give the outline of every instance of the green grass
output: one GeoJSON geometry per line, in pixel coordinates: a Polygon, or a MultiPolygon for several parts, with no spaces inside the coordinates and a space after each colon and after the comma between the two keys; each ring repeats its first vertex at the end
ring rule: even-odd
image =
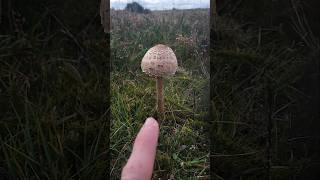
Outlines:
{"type": "Polygon", "coordinates": [[[212,175],[213,179],[265,179],[269,176],[273,179],[289,179],[296,178],[306,173],[308,168],[304,164],[302,159],[310,159],[298,153],[309,151],[298,148],[298,143],[288,141],[289,137],[294,135],[294,129],[291,124],[301,124],[302,119],[298,110],[302,108],[301,99],[306,96],[298,88],[298,80],[302,77],[303,65],[309,60],[303,47],[294,44],[278,31],[260,31],[262,27],[250,26],[245,30],[241,26],[240,22],[235,22],[231,17],[217,17],[217,25],[215,29],[215,48],[211,50],[211,101],[212,105],[211,114],[212,122],[210,135],[211,139],[211,165],[214,171],[212,175]]]}
{"type": "MultiPolygon", "coordinates": [[[[181,89],[186,84],[192,84],[192,81],[186,80],[175,80],[178,76],[166,80],[165,85],[166,118],[161,125],[161,129],[155,171],[155,177],[167,177],[171,174],[179,178],[205,175],[208,168],[208,142],[205,127],[205,123],[201,121],[204,113],[194,108],[192,103],[192,99],[188,98],[181,89]]],[[[146,118],[155,114],[155,81],[141,72],[131,76],[113,73],[112,82],[117,82],[112,84],[112,111],[111,149],[112,157],[113,157],[111,174],[114,176],[119,176],[122,167],[126,161],[131,151],[133,141],[136,135],[146,118]]],[[[193,98],[200,98],[198,96],[193,98]]]]}
{"type": "MultiPolygon", "coordinates": [[[[53,10],[45,13],[29,26],[14,33],[0,36],[0,111],[0,179],[101,179],[108,175],[107,145],[109,140],[108,135],[108,99],[109,73],[106,71],[108,67],[108,54],[104,51],[107,47],[103,38],[97,38],[96,34],[90,33],[98,31],[92,26],[87,26],[86,33],[77,35],[76,30],[67,28],[66,21],[59,19],[53,10]]],[[[100,30],[101,37],[104,33],[100,30]]]]}
{"type": "Polygon", "coordinates": [[[166,44],[174,50],[178,60],[179,69],[175,76],[166,78],[164,84],[165,106],[165,120],[161,121],[159,142],[156,159],[153,178],[169,179],[170,177],[176,179],[195,179],[208,177],[209,163],[209,142],[207,130],[209,101],[209,84],[208,65],[209,59],[208,54],[204,54],[206,49],[201,49],[201,41],[208,43],[208,22],[209,15],[207,10],[194,10],[192,11],[165,11],[144,15],[120,11],[111,11],[112,30],[111,35],[112,64],[111,91],[111,155],[112,159],[111,168],[111,177],[118,178],[122,169],[130,154],[134,138],[147,117],[156,116],[155,103],[155,80],[142,72],[140,66],[142,58],[148,49],[154,45],[160,43],[166,44]],[[198,23],[193,19],[201,19],[198,23]],[[183,35],[181,39],[175,39],[180,37],[179,34],[183,35]]]}
{"type": "Polygon", "coordinates": [[[136,14],[120,11],[111,11],[112,26],[110,47],[112,53],[108,52],[109,45],[106,40],[110,36],[104,34],[96,9],[78,3],[76,9],[70,1],[70,8],[76,12],[46,8],[39,12],[41,16],[35,15],[26,19],[26,23],[16,29],[8,25],[0,37],[0,179],[103,179],[109,175],[115,179],[119,178],[121,169],[129,156],[134,138],[147,117],[156,115],[155,108],[155,80],[142,73],[140,67],[141,60],[146,51],[157,43],[168,44],[175,52],[178,59],[179,69],[176,75],[165,79],[165,97],[166,119],[162,122],[153,179],[208,179],[210,157],[214,171],[211,177],[215,179],[264,179],[270,174],[276,179],[298,178],[309,173],[310,169],[317,166],[317,162],[312,160],[313,151],[308,150],[308,141],[313,142],[308,136],[295,139],[290,134],[294,129],[290,124],[303,124],[300,118],[307,117],[301,109],[303,105],[300,101],[306,97],[297,86],[301,74],[301,69],[308,60],[308,52],[303,44],[312,44],[316,42],[294,43],[279,32],[252,26],[247,27],[229,17],[218,17],[217,22],[215,49],[209,51],[209,10],[171,11],[157,11],[150,14],[136,14]],[[268,132],[268,115],[272,112],[273,128],[268,132]],[[272,136],[272,147],[268,146],[269,132],[272,136]],[[112,109],[107,109],[110,101],[112,109]],[[268,149],[272,156],[268,159],[268,149]],[[209,54],[212,60],[209,67],[209,54]],[[270,173],[266,170],[270,164],[270,173]],[[111,162],[107,157],[110,152],[111,162]],[[110,125],[108,120],[111,112],[110,125]]]}

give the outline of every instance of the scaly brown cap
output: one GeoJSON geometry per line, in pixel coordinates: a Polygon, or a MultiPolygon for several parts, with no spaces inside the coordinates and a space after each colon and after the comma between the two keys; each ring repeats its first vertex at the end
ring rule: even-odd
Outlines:
{"type": "Polygon", "coordinates": [[[162,77],[172,75],[174,75],[176,71],[178,66],[177,61],[177,59],[173,51],[170,47],[160,44],[157,45],[149,49],[142,59],[141,66],[142,71],[149,75],[150,76],[158,77],[162,77]]]}

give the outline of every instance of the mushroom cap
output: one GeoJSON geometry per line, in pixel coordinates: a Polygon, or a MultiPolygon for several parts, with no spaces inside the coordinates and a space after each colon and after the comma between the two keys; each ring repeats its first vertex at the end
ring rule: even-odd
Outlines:
{"type": "Polygon", "coordinates": [[[172,49],[169,47],[165,45],[161,44],[157,44],[157,45],[149,49],[144,56],[141,63],[141,70],[150,76],[159,77],[163,77],[167,76],[174,75],[176,71],[178,66],[177,59],[172,49]]]}

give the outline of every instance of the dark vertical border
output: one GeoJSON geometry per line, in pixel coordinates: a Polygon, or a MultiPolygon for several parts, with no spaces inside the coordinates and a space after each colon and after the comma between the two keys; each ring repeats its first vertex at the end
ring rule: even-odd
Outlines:
{"type": "Polygon", "coordinates": [[[105,44],[106,50],[104,55],[106,59],[107,63],[106,61],[105,67],[107,75],[107,82],[106,86],[107,92],[106,108],[107,110],[106,121],[106,125],[107,131],[106,129],[107,134],[106,135],[107,141],[106,143],[107,147],[105,147],[107,150],[106,158],[109,163],[107,164],[106,173],[106,179],[110,179],[110,165],[111,161],[110,150],[110,126],[111,114],[110,110],[111,106],[110,87],[111,69],[110,46],[110,0],[101,0],[100,5],[100,10],[101,24],[104,30],[105,34],[105,44]]]}
{"type": "MultiPolygon", "coordinates": [[[[48,178],[91,179],[95,177],[99,179],[109,179],[110,161],[109,144],[110,110],[110,35],[108,30],[103,34],[99,13],[100,1],[84,1],[44,0],[26,1],[14,0],[4,1],[0,0],[0,34],[1,38],[0,67],[0,179],[44,179],[48,178]],[[7,78],[11,76],[20,77],[13,79],[7,78]]],[[[105,18],[109,19],[110,0],[106,0],[105,18]]]]}
{"type": "MultiPolygon", "coordinates": [[[[218,39],[222,41],[221,36],[217,37],[216,30],[217,26],[216,21],[218,8],[220,14],[228,14],[231,16],[239,16],[238,20],[244,17],[250,18],[246,20],[258,27],[263,28],[267,27],[272,28],[279,28],[274,35],[284,38],[286,37],[294,39],[297,42],[308,44],[308,42],[303,42],[304,38],[309,40],[310,47],[301,50],[300,55],[306,55],[305,60],[309,60],[306,64],[298,68],[297,73],[301,73],[301,80],[295,84],[293,86],[308,96],[295,95],[295,101],[296,105],[291,107],[288,114],[290,121],[287,139],[281,142],[285,149],[292,152],[294,163],[282,159],[286,159],[278,154],[278,134],[284,132],[277,132],[278,121],[272,116],[279,108],[280,102],[282,97],[277,96],[275,82],[282,77],[274,77],[277,79],[266,78],[264,84],[264,89],[261,98],[263,102],[265,111],[263,116],[265,122],[264,131],[265,136],[260,139],[265,145],[263,167],[261,167],[265,173],[263,175],[263,179],[275,179],[274,170],[282,166],[290,169],[288,177],[300,179],[319,179],[319,174],[316,168],[319,167],[320,147],[320,106],[320,86],[320,54],[319,41],[320,17],[316,10],[319,6],[319,1],[313,0],[307,2],[296,0],[281,1],[277,0],[263,1],[257,3],[249,0],[243,1],[236,1],[230,0],[226,1],[212,0],[210,2],[210,103],[210,121],[209,125],[210,149],[210,171],[211,179],[215,179],[215,171],[220,168],[215,166],[214,158],[212,158],[215,146],[214,131],[213,98],[214,94],[213,90],[215,85],[212,80],[213,76],[213,50],[217,48],[216,44],[218,39]],[[300,18],[310,24],[310,27],[302,22],[301,28],[305,28],[307,33],[310,29],[313,34],[305,33],[305,37],[293,30],[292,22],[300,18]],[[250,1],[257,9],[258,15],[248,13],[250,1]],[[298,10],[297,16],[290,10],[292,3],[304,8],[298,10]],[[232,7],[224,6],[234,3],[242,2],[242,6],[232,7]],[[296,167],[300,163],[301,172],[294,174],[296,167]],[[303,13],[307,13],[305,17],[303,13]],[[270,7],[263,7],[264,5],[270,7]],[[240,13],[236,12],[238,9],[240,13]]],[[[270,76],[272,69],[267,69],[265,76],[270,76]]],[[[230,172],[232,170],[225,170],[230,172]]]]}
{"type": "Polygon", "coordinates": [[[213,179],[214,167],[214,162],[212,157],[211,155],[213,151],[214,153],[213,147],[214,149],[213,127],[213,111],[213,106],[212,102],[213,98],[213,91],[212,91],[214,84],[212,81],[212,75],[213,59],[212,52],[215,46],[215,41],[216,37],[215,33],[216,23],[216,0],[210,0],[210,55],[210,98],[209,115],[210,113],[209,122],[209,128],[210,148],[209,158],[210,162],[210,179],[213,179]]]}

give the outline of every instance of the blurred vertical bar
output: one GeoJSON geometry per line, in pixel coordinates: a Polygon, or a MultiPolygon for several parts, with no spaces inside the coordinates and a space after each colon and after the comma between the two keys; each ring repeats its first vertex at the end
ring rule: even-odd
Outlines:
{"type": "Polygon", "coordinates": [[[106,119],[107,123],[107,143],[106,143],[108,147],[106,147],[107,151],[107,157],[106,157],[109,163],[107,166],[106,179],[110,179],[110,164],[111,160],[110,151],[110,120],[111,114],[110,109],[111,103],[110,90],[111,67],[110,48],[110,0],[101,0],[100,9],[100,11],[101,23],[104,29],[105,35],[106,33],[105,40],[105,45],[106,49],[105,54],[109,62],[107,64],[106,71],[108,74],[108,82],[106,86],[107,86],[107,101],[106,108],[108,109],[106,119]]]}
{"type": "Polygon", "coordinates": [[[281,1],[277,0],[263,0],[259,1],[251,0],[229,0],[223,1],[211,0],[210,9],[210,98],[211,102],[210,107],[210,165],[211,179],[307,179],[319,179],[320,155],[320,103],[320,68],[319,64],[320,48],[319,40],[320,34],[320,13],[317,12],[320,4],[319,0],[312,0],[305,2],[298,0],[281,1]],[[229,135],[231,122],[240,127],[234,130],[236,135],[229,135]],[[240,75],[244,77],[243,84],[238,84],[240,75]],[[244,83],[251,79],[250,83],[244,83]],[[241,143],[237,144],[240,139],[241,143]]]}
{"type": "Polygon", "coordinates": [[[0,25],[2,21],[2,0],[0,0],[0,25]]]}
{"type": "Polygon", "coordinates": [[[216,0],[211,0],[210,3],[210,48],[209,56],[210,54],[210,110],[209,108],[210,114],[209,128],[210,138],[210,159],[209,157],[210,163],[210,179],[213,179],[214,176],[213,175],[215,171],[214,168],[214,158],[212,158],[212,155],[214,151],[214,139],[213,132],[214,134],[213,127],[213,95],[213,87],[214,85],[212,81],[212,75],[213,75],[212,71],[213,63],[212,50],[215,46],[216,35],[215,31],[216,27],[216,19],[217,13],[216,0]]]}
{"type": "MultiPolygon", "coordinates": [[[[100,10],[101,22],[102,26],[104,27],[104,31],[107,35],[107,36],[111,35],[109,34],[110,30],[110,0],[101,0],[100,10]]],[[[109,38],[108,39],[109,41],[109,38]]]]}

